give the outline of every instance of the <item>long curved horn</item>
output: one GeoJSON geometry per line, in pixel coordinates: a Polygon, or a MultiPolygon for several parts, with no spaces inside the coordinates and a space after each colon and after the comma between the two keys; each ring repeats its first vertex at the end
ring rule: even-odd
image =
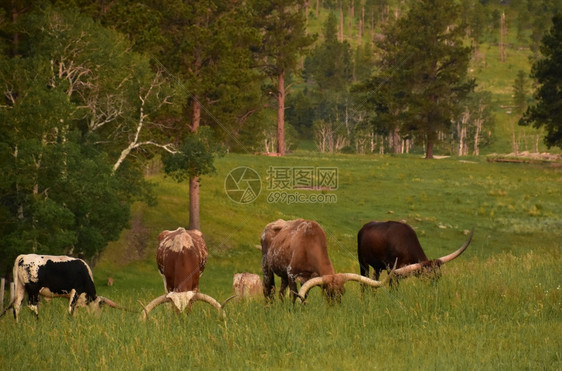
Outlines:
{"type": "Polygon", "coordinates": [[[342,277],[345,284],[348,281],[356,281],[370,286],[376,288],[384,286],[388,284],[394,275],[396,270],[397,260],[396,259],[393,267],[389,273],[386,277],[384,281],[377,281],[361,275],[353,273],[341,273],[336,276],[342,277]]]}
{"type": "Polygon", "coordinates": [[[151,301],[146,307],[140,303],[143,307],[143,314],[142,319],[146,321],[147,315],[148,317],[149,312],[157,306],[165,302],[171,300],[167,297],[166,293],[165,295],[160,296],[151,301]]]}
{"type": "Polygon", "coordinates": [[[301,287],[297,295],[297,296],[303,303],[306,298],[307,292],[312,288],[316,286],[322,285],[324,282],[324,276],[319,276],[321,277],[316,277],[309,280],[304,283],[301,287]]]}
{"type": "Polygon", "coordinates": [[[399,276],[402,275],[406,275],[412,272],[416,271],[421,270],[424,265],[423,263],[415,263],[400,268],[396,270],[395,270],[394,274],[399,276]]]}
{"type": "MultiPolygon", "coordinates": [[[[340,273],[333,275],[341,281],[342,285],[349,281],[355,281],[363,283],[368,285],[372,287],[381,287],[388,284],[395,273],[396,270],[397,260],[396,260],[392,269],[383,282],[379,281],[368,278],[357,274],[351,273],[340,273]]],[[[313,278],[305,282],[301,287],[298,293],[295,293],[301,302],[304,303],[306,299],[307,292],[312,288],[316,286],[323,285],[325,280],[326,276],[322,276],[313,278]]]]}
{"type": "Polygon", "coordinates": [[[221,304],[221,307],[224,308],[226,304],[237,296],[238,295],[233,295],[229,297],[221,304]]]}
{"type": "Polygon", "coordinates": [[[452,260],[461,255],[466,249],[470,243],[473,236],[474,231],[474,227],[473,227],[467,239],[463,245],[456,251],[448,255],[442,257],[438,259],[441,264],[443,264],[452,260]]]}
{"type": "Polygon", "coordinates": [[[362,283],[376,288],[381,287],[385,285],[387,280],[388,280],[389,275],[385,281],[379,281],[371,279],[367,277],[362,276],[358,274],[350,273],[341,273],[336,275],[342,277],[344,282],[350,281],[354,281],[362,283]]]}
{"type": "Polygon", "coordinates": [[[429,265],[434,265],[435,262],[438,265],[440,265],[450,261],[461,255],[466,249],[470,243],[474,232],[474,227],[473,227],[467,239],[463,245],[459,249],[452,253],[437,259],[427,262],[416,263],[405,266],[398,269],[395,272],[396,275],[406,275],[409,273],[419,270],[423,267],[429,265]]]}
{"type": "Polygon", "coordinates": [[[220,312],[222,312],[222,307],[220,303],[210,296],[208,295],[197,292],[193,296],[190,302],[198,301],[203,301],[208,303],[214,307],[220,312]]]}

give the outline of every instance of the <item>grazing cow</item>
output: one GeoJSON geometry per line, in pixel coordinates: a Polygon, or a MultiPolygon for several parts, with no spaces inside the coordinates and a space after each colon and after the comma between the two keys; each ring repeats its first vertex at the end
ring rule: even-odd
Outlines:
{"type": "Polygon", "coordinates": [[[15,295],[9,306],[1,313],[0,318],[9,308],[13,308],[14,317],[17,323],[20,309],[25,293],[28,295],[28,306],[38,318],[38,309],[39,295],[47,297],[64,297],[69,298],[69,315],[73,314],[76,305],[91,308],[98,308],[105,303],[113,307],[119,307],[113,302],[106,298],[96,295],[92,272],[86,262],[81,259],[65,256],[56,256],[29,254],[18,256],[15,261],[13,271],[15,287],[15,295]]]}
{"type": "Polygon", "coordinates": [[[393,273],[398,276],[403,276],[415,271],[434,271],[439,272],[439,267],[443,264],[454,259],[464,252],[470,243],[473,234],[474,228],[465,243],[456,251],[446,256],[432,260],[428,259],[421,246],[414,230],[407,224],[395,221],[379,222],[373,221],[365,224],[358,233],[358,257],[361,275],[367,277],[369,276],[369,266],[373,267],[375,280],[379,278],[380,273],[384,270],[388,270],[390,266],[396,262],[398,268],[393,273]]]}
{"type": "Polygon", "coordinates": [[[322,285],[328,300],[339,300],[344,291],[343,284],[349,280],[361,281],[375,287],[381,286],[381,282],[365,279],[357,274],[335,274],[334,269],[328,255],[325,233],[318,223],[314,221],[300,219],[288,221],[280,220],[267,224],[261,237],[263,281],[263,294],[268,299],[272,299],[275,291],[274,275],[281,277],[281,286],[278,294],[282,300],[288,285],[293,295],[293,301],[299,296],[303,302],[308,290],[316,285],[322,285]],[[297,281],[304,283],[311,280],[314,284],[302,285],[308,289],[297,293],[297,281]]]}
{"type": "Polygon", "coordinates": [[[159,271],[164,280],[164,285],[167,292],[177,292],[198,291],[199,281],[205,267],[208,254],[205,242],[200,231],[196,230],[186,230],[181,227],[173,231],[165,230],[159,234],[159,245],[157,251],[157,263],[159,271]]]}
{"type": "Polygon", "coordinates": [[[192,303],[199,300],[205,302],[217,308],[222,315],[223,313],[222,307],[232,298],[228,298],[221,306],[214,298],[199,292],[199,280],[205,268],[208,252],[200,230],[186,230],[181,227],[173,231],[165,230],[159,234],[159,245],[157,251],[157,261],[158,269],[164,280],[164,285],[167,293],[152,300],[144,309],[142,318],[146,319],[150,311],[162,303],[171,302],[176,310],[180,312],[187,308],[191,308],[192,303]]]}
{"type": "Polygon", "coordinates": [[[234,293],[236,297],[243,298],[249,298],[261,295],[262,291],[262,282],[260,276],[256,274],[244,272],[245,273],[238,273],[234,275],[233,283],[233,287],[234,293]]]}

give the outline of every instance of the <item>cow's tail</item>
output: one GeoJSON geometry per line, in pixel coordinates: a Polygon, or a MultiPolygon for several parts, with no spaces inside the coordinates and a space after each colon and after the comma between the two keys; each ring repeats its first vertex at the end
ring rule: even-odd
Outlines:
{"type": "Polygon", "coordinates": [[[18,259],[16,259],[16,264],[15,262],[13,270],[14,288],[13,296],[11,299],[9,305],[5,308],[3,310],[0,314],[0,318],[4,316],[8,310],[12,308],[14,304],[16,297],[17,288],[19,279],[18,278],[16,268],[18,259]]]}
{"type": "Polygon", "coordinates": [[[12,308],[15,301],[15,296],[11,301],[9,305],[0,313],[0,318],[4,316],[7,311],[12,308]]]}

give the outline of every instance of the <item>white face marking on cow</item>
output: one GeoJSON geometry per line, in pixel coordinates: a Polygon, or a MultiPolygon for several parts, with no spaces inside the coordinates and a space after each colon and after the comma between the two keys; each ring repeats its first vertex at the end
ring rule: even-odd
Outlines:
{"type": "Polygon", "coordinates": [[[195,292],[193,291],[189,291],[185,292],[171,292],[166,295],[167,298],[171,299],[175,307],[182,313],[184,309],[188,307],[191,300],[195,294],[195,292]]]}

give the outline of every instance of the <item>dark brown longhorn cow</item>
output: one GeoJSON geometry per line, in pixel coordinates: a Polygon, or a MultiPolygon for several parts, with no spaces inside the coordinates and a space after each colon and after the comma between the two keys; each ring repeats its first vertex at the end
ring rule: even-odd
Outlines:
{"type": "Polygon", "coordinates": [[[298,296],[304,301],[307,291],[315,286],[322,286],[328,300],[339,300],[344,291],[344,283],[351,280],[361,282],[374,287],[380,287],[386,283],[373,280],[352,273],[336,274],[328,255],[326,239],[326,235],[320,225],[314,221],[300,219],[288,221],[280,220],[267,224],[261,237],[263,281],[263,294],[268,299],[272,299],[275,291],[274,275],[281,277],[281,286],[279,291],[280,299],[284,297],[288,285],[293,295],[293,302],[298,296]],[[297,295],[297,281],[304,283],[297,295]]]}
{"type": "Polygon", "coordinates": [[[454,259],[463,253],[470,243],[473,235],[474,229],[470,232],[467,240],[457,251],[437,259],[429,260],[421,247],[415,231],[407,224],[395,221],[379,222],[373,221],[365,224],[358,233],[358,257],[361,275],[369,278],[369,267],[374,268],[374,276],[377,281],[382,270],[388,270],[396,262],[397,268],[393,274],[397,276],[404,276],[414,272],[427,271],[433,271],[438,272],[441,265],[454,259]]]}

